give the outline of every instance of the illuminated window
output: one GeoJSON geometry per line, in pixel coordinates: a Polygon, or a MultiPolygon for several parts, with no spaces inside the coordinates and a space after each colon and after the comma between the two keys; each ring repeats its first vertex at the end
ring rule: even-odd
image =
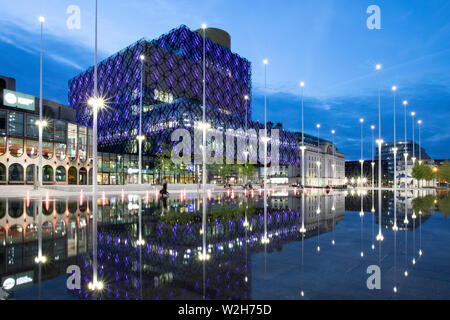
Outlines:
{"type": "Polygon", "coordinates": [[[30,138],[33,138],[38,139],[39,135],[39,129],[35,122],[39,119],[35,116],[27,115],[26,120],[26,136],[30,138]]]}
{"type": "Polygon", "coordinates": [[[8,141],[8,149],[10,154],[15,157],[19,157],[23,155],[23,139],[15,138],[9,138],[8,141]]]}
{"type": "Polygon", "coordinates": [[[52,159],[53,157],[53,143],[49,142],[43,142],[42,147],[42,153],[44,158],[48,160],[52,159]]]}
{"type": "Polygon", "coordinates": [[[9,112],[8,127],[9,131],[9,135],[16,136],[23,136],[24,132],[24,115],[23,113],[13,112],[9,112]]]}
{"type": "Polygon", "coordinates": [[[60,142],[66,142],[67,129],[67,125],[66,122],[58,120],[58,121],[55,122],[55,141],[60,142]]]}
{"type": "Polygon", "coordinates": [[[4,154],[5,154],[6,150],[6,137],[0,137],[0,156],[4,154]]]}
{"type": "Polygon", "coordinates": [[[60,166],[56,168],[56,172],[55,177],[56,182],[65,182],[66,180],[66,172],[65,167],[61,166],[60,166]]]}
{"type": "Polygon", "coordinates": [[[79,157],[81,162],[85,162],[87,158],[87,128],[85,127],[80,127],[78,128],[79,132],[78,139],[79,157]]]}
{"type": "Polygon", "coordinates": [[[77,158],[77,125],[72,124],[68,124],[68,156],[71,161],[75,161],[77,158]]]}
{"type": "Polygon", "coordinates": [[[55,152],[57,160],[65,160],[66,156],[66,153],[67,145],[63,143],[56,143],[55,146],[55,152]]]}
{"type": "Polygon", "coordinates": [[[39,147],[38,141],[32,140],[27,140],[26,143],[26,152],[28,156],[29,157],[34,159],[35,158],[38,156],[38,145],[39,147]]]}
{"type": "Polygon", "coordinates": [[[53,169],[52,167],[47,165],[43,167],[43,172],[42,181],[47,181],[45,182],[53,181],[53,169]]]}

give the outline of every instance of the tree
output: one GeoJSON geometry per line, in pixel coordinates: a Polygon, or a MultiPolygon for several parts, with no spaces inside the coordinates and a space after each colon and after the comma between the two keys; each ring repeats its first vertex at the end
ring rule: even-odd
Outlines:
{"type": "Polygon", "coordinates": [[[438,173],[438,178],[445,181],[447,185],[447,189],[450,181],[450,163],[447,161],[445,161],[440,167],[438,173]]]}
{"type": "Polygon", "coordinates": [[[241,175],[246,177],[247,179],[253,177],[255,173],[256,169],[254,165],[252,164],[248,164],[240,167],[240,171],[241,175]]]}
{"type": "Polygon", "coordinates": [[[160,181],[163,176],[164,172],[168,171],[172,171],[174,168],[174,164],[171,159],[171,149],[169,145],[165,143],[162,143],[157,153],[156,154],[157,162],[157,166],[156,166],[160,173],[160,181]]]}
{"type": "Polygon", "coordinates": [[[439,209],[442,214],[443,214],[446,219],[448,219],[448,215],[450,214],[450,196],[447,195],[439,200],[439,209]]]}
{"type": "Polygon", "coordinates": [[[419,197],[412,200],[412,206],[414,211],[416,212],[420,212],[424,213],[428,211],[433,205],[435,199],[433,196],[429,195],[428,195],[424,197],[419,197]]]}
{"type": "Polygon", "coordinates": [[[412,170],[412,177],[418,180],[419,181],[423,180],[428,181],[430,181],[434,179],[434,175],[431,167],[423,163],[421,165],[419,162],[415,162],[414,166],[412,170]]]}

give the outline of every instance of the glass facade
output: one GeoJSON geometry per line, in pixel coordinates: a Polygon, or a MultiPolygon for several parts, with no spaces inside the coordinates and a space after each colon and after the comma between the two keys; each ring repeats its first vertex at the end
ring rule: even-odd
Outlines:
{"type": "Polygon", "coordinates": [[[77,158],[77,125],[72,124],[68,124],[68,133],[67,137],[68,143],[68,156],[71,161],[75,161],[77,158]]]}
{"type": "Polygon", "coordinates": [[[31,115],[27,115],[26,118],[26,135],[29,139],[30,138],[38,139],[39,135],[39,129],[35,122],[38,120],[38,117],[31,115]]]}
{"type": "Polygon", "coordinates": [[[11,111],[9,112],[8,127],[8,132],[10,136],[21,136],[21,138],[24,134],[24,115],[25,114],[17,112],[11,111]]]}

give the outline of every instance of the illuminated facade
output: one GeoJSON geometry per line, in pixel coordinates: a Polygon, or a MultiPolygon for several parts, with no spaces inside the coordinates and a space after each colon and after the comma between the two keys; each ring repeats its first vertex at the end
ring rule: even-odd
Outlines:
{"type": "MultiPolygon", "coordinates": [[[[201,33],[192,31],[184,25],[152,41],[142,39],[103,61],[98,66],[98,91],[107,101],[108,108],[99,114],[99,150],[107,152],[131,154],[138,154],[139,103],[140,105],[141,63],[143,66],[143,113],[142,117],[144,141],[142,154],[154,157],[164,145],[173,146],[171,135],[175,129],[186,129],[192,132],[202,119],[202,63],[203,39],[201,33]],[[140,60],[141,55],[145,56],[144,62],[140,60]]],[[[224,132],[229,129],[235,130],[244,128],[253,129],[257,132],[263,129],[263,125],[251,120],[251,65],[249,61],[234,53],[228,48],[218,44],[206,37],[206,118],[211,127],[224,132]],[[246,126],[246,113],[249,120],[246,126]]],[[[93,68],[90,69],[69,81],[69,105],[77,111],[77,122],[88,127],[92,127],[92,111],[86,102],[93,93],[93,68]]],[[[282,179],[286,184],[298,176],[288,167],[299,166],[299,146],[300,134],[280,129],[279,138],[279,162],[282,169],[276,168],[268,174],[282,179]]],[[[154,163],[143,169],[144,183],[153,183],[158,177],[154,163]]],[[[317,145],[316,138],[305,134],[305,144],[317,145]]],[[[190,178],[196,181],[200,170],[193,161],[193,168],[189,168],[196,178],[190,178]]],[[[328,178],[332,184],[342,184],[333,180],[331,172],[326,175],[324,170],[323,179],[328,178]]],[[[343,153],[336,153],[336,157],[343,159],[343,153]]],[[[269,161],[271,148],[270,143],[268,147],[269,161]]],[[[323,154],[330,154],[324,149],[323,154]]]]}

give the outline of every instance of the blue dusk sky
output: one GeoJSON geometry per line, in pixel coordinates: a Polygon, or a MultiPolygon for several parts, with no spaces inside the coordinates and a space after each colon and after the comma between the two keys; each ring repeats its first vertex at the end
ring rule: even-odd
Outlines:
{"type": "MultiPolygon", "coordinates": [[[[300,81],[305,81],[305,132],[317,135],[316,124],[321,123],[320,137],[331,140],[331,130],[336,129],[336,144],[349,160],[360,159],[360,117],[365,118],[365,158],[371,158],[371,124],[378,125],[378,97],[376,64],[382,64],[381,79],[382,135],[385,141],[393,139],[393,104],[392,85],[397,85],[397,120],[398,138],[404,139],[404,125],[402,99],[408,99],[408,139],[412,138],[411,110],[417,113],[416,120],[422,119],[422,144],[432,158],[448,158],[450,154],[450,1],[440,0],[425,1],[419,0],[362,1],[358,0],[282,0],[278,1],[258,0],[99,0],[99,61],[143,37],[152,39],[183,23],[192,29],[198,29],[202,23],[225,30],[231,34],[231,50],[252,61],[253,101],[253,120],[264,120],[264,68],[261,60],[268,58],[268,119],[274,122],[282,122],[285,129],[298,131],[301,127],[300,81]],[[365,12],[370,5],[378,5],[381,11],[381,29],[369,30],[365,22],[371,14],[365,12]]],[[[93,35],[95,0],[0,0],[0,74],[16,78],[18,91],[39,95],[39,61],[40,29],[37,16],[45,16],[44,97],[67,105],[68,80],[93,64],[94,35],[93,35]],[[81,11],[81,29],[67,29],[66,22],[69,16],[66,12],[69,5],[78,5],[81,11]]]]}

